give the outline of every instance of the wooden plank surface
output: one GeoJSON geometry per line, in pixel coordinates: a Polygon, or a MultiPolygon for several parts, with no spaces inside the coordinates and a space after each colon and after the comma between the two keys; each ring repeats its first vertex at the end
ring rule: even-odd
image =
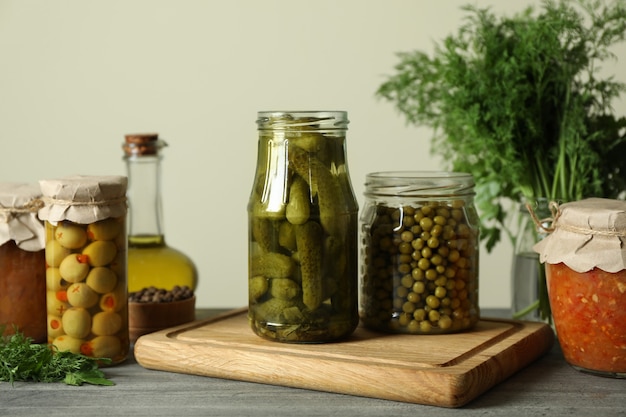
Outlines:
{"type": "Polygon", "coordinates": [[[445,407],[460,407],[530,363],[549,350],[555,338],[551,327],[541,323],[483,318],[471,332],[446,335],[392,335],[373,332],[361,327],[348,339],[342,342],[322,344],[285,344],[265,340],[257,336],[250,330],[247,320],[247,311],[244,307],[213,318],[197,321],[140,337],[135,346],[135,358],[144,368],[301,388],[445,407]]]}

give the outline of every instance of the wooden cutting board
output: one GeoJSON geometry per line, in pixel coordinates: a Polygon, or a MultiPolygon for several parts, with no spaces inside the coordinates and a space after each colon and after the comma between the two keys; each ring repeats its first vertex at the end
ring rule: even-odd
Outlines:
{"type": "Polygon", "coordinates": [[[249,327],[246,307],[208,319],[193,322],[140,337],[135,345],[134,352],[137,362],[144,368],[324,391],[446,407],[462,406],[533,361],[549,350],[553,343],[554,333],[550,327],[542,323],[482,318],[474,329],[468,332],[448,335],[394,335],[378,333],[359,327],[349,339],[341,342],[321,344],[286,344],[265,340],[255,335],[249,327]]]}

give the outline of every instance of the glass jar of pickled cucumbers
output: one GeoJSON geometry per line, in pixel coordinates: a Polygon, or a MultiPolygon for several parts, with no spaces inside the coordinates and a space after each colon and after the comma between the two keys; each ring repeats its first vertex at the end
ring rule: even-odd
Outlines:
{"type": "Polygon", "coordinates": [[[37,213],[43,204],[40,198],[41,194],[38,184],[12,183],[0,183],[0,334],[4,325],[4,335],[11,335],[17,330],[37,343],[43,343],[46,339],[45,256],[44,252],[45,242],[45,231],[43,223],[37,217],[37,213]]]}
{"type": "Polygon", "coordinates": [[[249,319],[253,332],[264,338],[281,342],[308,343],[333,341],[350,335],[358,324],[358,207],[349,178],[346,154],[347,113],[342,111],[314,111],[310,112],[259,112],[257,121],[259,135],[257,168],[248,207],[249,219],[249,319]]]}
{"type": "Polygon", "coordinates": [[[74,176],[64,178],[39,181],[45,205],[39,212],[39,218],[45,221],[46,233],[46,271],[48,334],[48,341],[60,351],[70,351],[97,358],[107,358],[114,364],[124,361],[129,353],[127,270],[126,194],[127,180],[126,176],[74,176]]]}
{"type": "Polygon", "coordinates": [[[365,204],[361,214],[362,245],[361,250],[360,315],[364,325],[371,329],[393,333],[422,334],[442,334],[462,331],[472,328],[479,318],[478,288],[479,235],[478,218],[473,202],[474,182],[471,174],[448,172],[407,172],[372,172],[366,176],[365,204]]]}

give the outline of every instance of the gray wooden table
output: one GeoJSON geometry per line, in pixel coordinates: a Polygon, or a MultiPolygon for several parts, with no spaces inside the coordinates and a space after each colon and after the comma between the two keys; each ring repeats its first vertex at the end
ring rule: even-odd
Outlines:
{"type": "MultiPolygon", "coordinates": [[[[566,364],[557,343],[551,352],[458,410],[268,385],[149,370],[142,367],[131,357],[123,364],[105,369],[105,374],[117,384],[111,387],[89,386],[73,387],[58,383],[51,384],[41,383],[0,383],[0,416],[134,416],[325,416],[359,417],[378,416],[491,416],[505,417],[520,416],[626,416],[626,381],[586,375],[574,370],[566,364]]],[[[505,311],[486,310],[482,313],[486,317],[506,317],[505,311]]],[[[199,319],[216,314],[218,310],[199,311],[199,319]]]]}

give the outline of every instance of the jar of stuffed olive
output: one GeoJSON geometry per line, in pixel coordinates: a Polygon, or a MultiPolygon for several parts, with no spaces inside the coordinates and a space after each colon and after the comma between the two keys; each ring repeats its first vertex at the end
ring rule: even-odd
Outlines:
{"type": "Polygon", "coordinates": [[[257,168],[248,207],[249,219],[249,321],[254,332],[264,338],[282,342],[303,343],[327,342],[349,336],[358,324],[358,207],[349,178],[346,155],[347,113],[342,111],[316,111],[312,112],[259,112],[257,121],[259,134],[257,168]]]}
{"type": "Polygon", "coordinates": [[[361,257],[362,265],[360,315],[365,327],[385,332],[415,334],[439,334],[463,331],[471,328],[479,320],[478,291],[479,239],[478,218],[473,202],[474,182],[471,174],[448,172],[373,172],[366,176],[365,205],[361,215],[362,235],[361,257]]]}
{"type": "Polygon", "coordinates": [[[45,221],[46,235],[46,298],[48,322],[48,341],[59,351],[69,351],[100,359],[107,359],[106,364],[117,364],[125,360],[130,350],[128,321],[126,199],[127,176],[75,176],[39,181],[45,205],[39,212],[39,218],[45,221]]]}

